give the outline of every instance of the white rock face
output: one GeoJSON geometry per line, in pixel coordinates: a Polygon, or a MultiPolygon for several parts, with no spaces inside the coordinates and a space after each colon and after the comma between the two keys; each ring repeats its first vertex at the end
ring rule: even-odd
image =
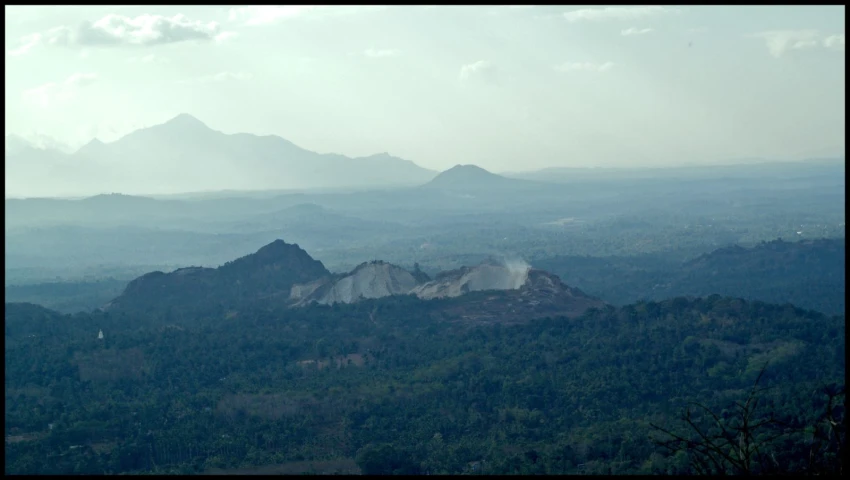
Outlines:
{"type": "Polygon", "coordinates": [[[327,278],[312,283],[293,286],[290,292],[290,299],[296,306],[314,302],[328,305],[336,303],[352,303],[361,299],[378,298],[394,295],[402,295],[413,294],[423,299],[450,297],[456,297],[472,291],[520,289],[527,282],[530,266],[524,262],[487,262],[471,268],[466,267],[439,275],[435,280],[420,284],[410,272],[389,263],[378,261],[362,264],[347,275],[337,279],[327,278]]]}
{"type": "Polygon", "coordinates": [[[329,279],[322,279],[306,284],[297,284],[292,286],[290,292],[290,300],[297,301],[303,300],[309,297],[318,289],[327,283],[328,283],[329,279]]]}
{"type": "Polygon", "coordinates": [[[447,297],[456,297],[472,291],[495,290],[509,290],[518,289],[524,285],[527,279],[530,266],[524,263],[509,263],[503,264],[485,263],[474,267],[462,269],[440,277],[434,280],[418,286],[411,292],[420,298],[427,299],[447,297]]]}
{"type": "Polygon", "coordinates": [[[359,266],[348,275],[334,283],[332,287],[316,301],[321,304],[351,303],[362,298],[379,298],[392,295],[402,295],[407,294],[418,284],[412,274],[401,268],[384,262],[373,262],[359,266]]]}

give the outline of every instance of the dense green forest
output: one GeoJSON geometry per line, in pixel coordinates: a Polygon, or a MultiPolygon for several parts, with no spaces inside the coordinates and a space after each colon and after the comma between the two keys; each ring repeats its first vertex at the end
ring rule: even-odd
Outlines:
{"type": "Polygon", "coordinates": [[[6,474],[117,473],[563,473],[574,474],[695,473],[699,452],[663,448],[659,427],[687,439],[694,432],[680,415],[694,402],[704,405],[727,426],[736,423],[736,402],[743,402],[762,369],[761,391],[752,421],[769,418],[786,429],[756,432],[779,472],[834,472],[843,457],[843,407],[831,408],[825,388],[841,388],[845,375],[845,316],[828,316],[811,311],[714,295],[703,299],[680,298],[592,310],[577,318],[548,318],[511,325],[470,325],[444,313],[463,299],[423,301],[410,297],[392,297],[353,304],[289,309],[259,303],[234,310],[212,308],[194,317],[132,310],[64,315],[30,304],[5,304],[6,474]],[[824,429],[824,410],[842,417],[823,444],[812,428],[824,429]],[[824,460],[814,466],[807,460],[815,449],[824,460]]]}
{"type": "Polygon", "coordinates": [[[713,294],[728,295],[774,303],[791,303],[797,306],[831,314],[843,314],[845,310],[845,238],[821,238],[791,242],[780,239],[760,243],[749,248],[737,244],[725,247],[682,261],[667,253],[632,256],[599,257],[583,256],[559,256],[540,259],[534,262],[536,267],[555,273],[566,283],[616,305],[624,305],[640,300],[661,300],[678,296],[705,296],[713,294]]]}

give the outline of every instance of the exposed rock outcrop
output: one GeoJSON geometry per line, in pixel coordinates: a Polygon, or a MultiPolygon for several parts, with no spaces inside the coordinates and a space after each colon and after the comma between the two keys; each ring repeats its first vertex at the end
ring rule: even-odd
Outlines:
{"type": "Polygon", "coordinates": [[[300,306],[314,301],[320,304],[351,303],[363,298],[379,298],[394,295],[403,295],[408,294],[420,283],[412,273],[397,266],[381,261],[374,261],[361,264],[348,274],[324,279],[304,285],[296,285],[291,288],[290,299],[300,306]]]}
{"type": "Polygon", "coordinates": [[[434,305],[442,315],[474,321],[525,321],[532,318],[550,315],[577,315],[592,307],[602,307],[604,303],[562,283],[558,277],[543,271],[532,269],[526,262],[489,260],[478,265],[441,273],[432,280],[415,266],[413,272],[383,261],[365,262],[346,274],[332,274],[300,247],[277,240],[251,254],[217,268],[183,268],[170,273],[154,272],[142,276],[131,282],[121,295],[104,308],[112,309],[164,313],[179,319],[199,314],[217,315],[226,309],[249,305],[258,301],[284,302],[295,308],[313,303],[325,305],[354,303],[364,299],[375,299],[398,295],[413,295],[423,300],[444,299],[434,305]]]}
{"type": "Polygon", "coordinates": [[[566,285],[556,276],[543,270],[529,269],[522,287],[515,289],[508,289],[497,292],[483,292],[467,295],[463,301],[455,302],[441,310],[441,314],[448,318],[453,318],[460,321],[476,323],[521,323],[537,318],[561,316],[574,317],[582,314],[590,308],[602,308],[606,305],[603,301],[585,294],[580,290],[566,285]]]}
{"type": "Polygon", "coordinates": [[[511,290],[521,288],[525,283],[531,267],[523,262],[499,262],[491,260],[473,267],[463,267],[457,270],[441,273],[433,280],[418,286],[410,292],[422,299],[456,297],[472,291],[501,290],[511,290]]]}

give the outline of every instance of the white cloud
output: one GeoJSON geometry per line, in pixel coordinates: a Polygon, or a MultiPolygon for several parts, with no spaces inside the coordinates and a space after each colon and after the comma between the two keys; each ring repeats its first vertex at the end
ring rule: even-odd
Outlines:
{"type": "Polygon", "coordinates": [[[169,17],[145,14],[133,18],[116,14],[110,14],[95,22],[84,24],[78,29],[76,43],[83,45],[134,45],[141,46],[174,43],[186,41],[211,41],[223,33],[216,22],[203,22],[199,20],[190,20],[185,15],[179,14],[169,17]]]}
{"type": "Polygon", "coordinates": [[[810,48],[818,46],[817,40],[813,39],[807,39],[803,40],[799,40],[795,42],[792,46],[793,49],[801,49],[810,48]]]}
{"type": "Polygon", "coordinates": [[[484,60],[480,60],[473,63],[462,66],[459,75],[459,79],[463,81],[476,77],[481,77],[487,79],[493,80],[496,73],[496,67],[491,62],[484,60]]]}
{"type": "Polygon", "coordinates": [[[76,73],[61,82],[50,82],[27,90],[23,92],[23,96],[24,100],[42,108],[47,108],[56,103],[69,100],[76,94],[79,89],[89,86],[96,82],[98,78],[96,74],[92,73],[76,73]]]}
{"type": "Polygon", "coordinates": [[[101,123],[97,122],[80,124],[75,130],[73,136],[76,140],[72,143],[76,143],[78,148],[95,138],[104,142],[112,142],[134,131],[152,126],[151,124],[145,124],[137,121],[129,120],[117,120],[113,118],[110,121],[101,123]]]}
{"type": "Polygon", "coordinates": [[[569,22],[594,21],[621,20],[636,20],[658,15],[677,13],[677,9],[660,6],[623,6],[620,7],[585,8],[571,11],[563,13],[564,18],[569,22]]]}
{"type": "Polygon", "coordinates": [[[635,27],[632,27],[627,29],[621,30],[621,36],[627,36],[642,35],[650,33],[654,31],[652,28],[647,28],[639,29],[635,27]]]}
{"type": "Polygon", "coordinates": [[[708,28],[703,26],[699,27],[689,28],[686,33],[696,34],[701,33],[705,33],[709,30],[708,29],[708,28]]]}
{"type": "Polygon", "coordinates": [[[213,41],[220,42],[234,36],[234,32],[222,31],[220,26],[215,22],[203,22],[199,20],[191,20],[181,13],[170,17],[146,14],[131,17],[115,14],[109,14],[94,22],[85,22],[75,30],[65,26],[56,27],[44,33],[35,33],[21,38],[19,47],[6,52],[11,55],[19,55],[27,52],[39,44],[71,46],[148,46],[191,41],[213,41]]]}
{"type": "Polygon", "coordinates": [[[365,56],[374,58],[389,57],[398,56],[400,52],[395,49],[368,49],[363,52],[365,56]]]}
{"type": "Polygon", "coordinates": [[[582,71],[603,72],[610,70],[615,65],[611,62],[606,62],[599,64],[587,62],[567,62],[560,65],[555,66],[555,69],[562,72],[582,71]]]}
{"type": "Polygon", "coordinates": [[[763,38],[771,55],[778,58],[785,54],[790,49],[802,49],[815,47],[820,34],[815,30],[778,30],[774,31],[767,31],[749,35],[752,37],[763,38]]]}
{"type": "Polygon", "coordinates": [[[832,49],[840,51],[845,51],[845,33],[840,34],[832,35],[828,37],[823,40],[823,46],[826,48],[832,49]]]}
{"type": "Polygon", "coordinates": [[[74,33],[71,28],[62,26],[49,29],[44,36],[43,39],[48,45],[68,45],[72,43],[74,35],[74,33]]]}
{"type": "Polygon", "coordinates": [[[32,48],[38,45],[41,41],[42,35],[38,33],[34,33],[23,37],[18,41],[18,47],[11,50],[7,50],[7,54],[12,56],[16,56],[24,54],[28,52],[32,48]]]}
{"type": "Polygon", "coordinates": [[[224,71],[215,74],[178,81],[175,83],[182,84],[216,83],[228,81],[246,81],[254,78],[251,74],[243,72],[235,72],[224,71]]]}
{"type": "Polygon", "coordinates": [[[238,36],[238,32],[229,31],[225,31],[215,36],[214,39],[216,43],[223,43],[229,40],[238,36]]]}

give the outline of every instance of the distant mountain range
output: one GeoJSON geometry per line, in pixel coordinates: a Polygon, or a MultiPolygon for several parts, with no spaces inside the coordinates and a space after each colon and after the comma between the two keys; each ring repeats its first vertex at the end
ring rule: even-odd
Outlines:
{"type": "Polygon", "coordinates": [[[107,193],[139,195],[169,195],[196,192],[245,192],[299,190],[380,189],[417,186],[457,197],[472,197],[499,190],[498,194],[538,191],[542,188],[553,193],[552,183],[582,184],[586,182],[681,178],[692,179],[716,176],[739,178],[774,177],[790,178],[824,174],[843,179],[844,158],[824,158],[801,162],[772,162],[762,159],[740,159],[732,165],[655,168],[550,168],[529,172],[494,174],[474,165],[458,165],[441,173],[421,167],[410,161],[384,153],[353,158],[338,154],[321,154],[304,149],[281,137],[272,135],[261,136],[247,133],[227,134],[212,129],[190,114],[181,114],[167,122],[135,131],[108,144],[96,139],[75,150],[42,134],[26,138],[16,135],[6,135],[5,150],[6,197],[76,197],[107,193]]]}
{"type": "Polygon", "coordinates": [[[232,135],[213,130],[191,115],[181,114],[166,123],[135,131],[113,142],[105,143],[95,139],[71,154],[47,145],[43,148],[37,148],[18,137],[7,137],[6,158],[6,196],[81,195],[115,192],[137,194],[172,193],[234,189],[250,190],[296,188],[386,187],[425,184],[438,173],[422,168],[412,162],[384,153],[363,157],[352,158],[336,154],[321,154],[304,149],[278,136],[264,136],[242,133],[232,135]]]}
{"type": "Polygon", "coordinates": [[[17,154],[29,150],[49,150],[58,151],[64,153],[71,153],[75,150],[70,146],[57,140],[45,135],[38,134],[27,136],[26,138],[19,135],[11,134],[5,134],[4,150],[5,154],[17,154]]]}

